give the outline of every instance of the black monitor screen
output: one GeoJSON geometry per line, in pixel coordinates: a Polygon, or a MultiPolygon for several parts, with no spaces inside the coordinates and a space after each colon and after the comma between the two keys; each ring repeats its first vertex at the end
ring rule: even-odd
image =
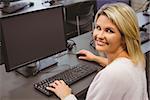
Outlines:
{"type": "Polygon", "coordinates": [[[58,7],[49,8],[38,11],[31,12],[23,14],[17,15],[1,18],[1,23],[2,41],[2,45],[3,49],[2,50],[4,54],[4,62],[6,67],[6,71],[10,71],[17,68],[28,64],[47,57],[62,51],[66,50],[66,44],[64,31],[63,14],[62,6],[56,6],[58,7]]]}

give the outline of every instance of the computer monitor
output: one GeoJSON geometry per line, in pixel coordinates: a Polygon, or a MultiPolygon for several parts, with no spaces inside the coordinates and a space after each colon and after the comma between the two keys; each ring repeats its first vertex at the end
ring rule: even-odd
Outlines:
{"type": "MultiPolygon", "coordinates": [[[[34,62],[36,62],[43,59],[63,51],[66,50],[66,41],[64,31],[64,25],[63,10],[62,6],[57,5],[53,7],[31,12],[11,16],[3,17],[0,20],[0,30],[2,34],[2,54],[4,54],[4,59],[5,67],[7,72],[20,68],[18,67],[27,68],[28,67],[23,67],[34,62]]],[[[26,68],[25,71],[25,75],[29,70],[29,74],[31,74],[30,71],[32,69],[27,70],[26,68]]],[[[52,61],[53,65],[55,62],[52,61]]]]}

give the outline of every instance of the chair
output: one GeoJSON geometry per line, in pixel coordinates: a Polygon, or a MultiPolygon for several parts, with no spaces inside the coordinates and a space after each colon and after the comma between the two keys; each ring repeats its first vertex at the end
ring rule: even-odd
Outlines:
{"type": "Polygon", "coordinates": [[[98,10],[105,4],[107,4],[119,2],[125,3],[131,6],[131,0],[96,0],[96,2],[97,10],[98,10]]]}
{"type": "Polygon", "coordinates": [[[67,10],[66,8],[66,16],[67,14],[66,19],[66,23],[72,25],[74,25],[75,26],[77,31],[77,35],[80,35],[82,32],[80,31],[83,31],[83,33],[86,31],[91,31],[93,27],[94,10],[94,4],[90,1],[86,2],[81,2],[77,4],[73,5],[70,7],[69,6],[67,10]]]}
{"type": "Polygon", "coordinates": [[[146,71],[147,85],[148,96],[150,99],[150,51],[149,51],[145,54],[146,58],[146,71]]]}

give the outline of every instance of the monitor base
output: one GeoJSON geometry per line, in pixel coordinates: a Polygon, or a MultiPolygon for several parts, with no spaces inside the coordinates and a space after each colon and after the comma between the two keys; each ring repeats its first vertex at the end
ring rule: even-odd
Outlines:
{"type": "Polygon", "coordinates": [[[37,75],[40,71],[45,69],[53,65],[57,64],[57,61],[53,59],[50,57],[45,59],[44,59],[36,62],[36,63],[28,65],[29,66],[22,67],[17,69],[16,72],[24,76],[24,77],[28,77],[37,75]]]}

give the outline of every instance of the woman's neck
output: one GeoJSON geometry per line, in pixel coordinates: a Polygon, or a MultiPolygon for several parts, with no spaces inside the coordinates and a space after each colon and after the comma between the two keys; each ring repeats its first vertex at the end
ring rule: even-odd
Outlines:
{"type": "Polygon", "coordinates": [[[117,52],[114,54],[115,53],[111,53],[107,54],[108,61],[108,65],[109,64],[117,58],[122,57],[124,57],[129,58],[129,57],[126,51],[125,50],[121,50],[117,52]]]}

